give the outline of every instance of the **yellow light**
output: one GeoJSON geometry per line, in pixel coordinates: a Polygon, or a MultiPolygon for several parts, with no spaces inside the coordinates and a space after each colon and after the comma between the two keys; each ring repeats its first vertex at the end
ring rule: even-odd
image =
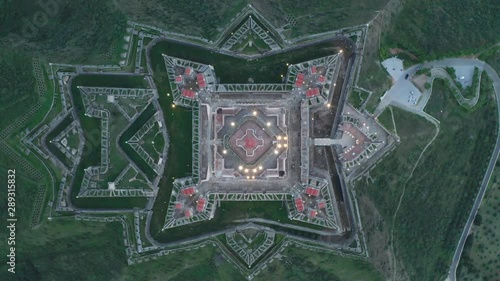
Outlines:
{"type": "Polygon", "coordinates": [[[280,152],[277,150],[275,150],[274,153],[277,154],[280,152]]]}
{"type": "Polygon", "coordinates": [[[253,170],[253,173],[256,173],[257,171],[257,169],[255,167],[253,170]]]}
{"type": "Polygon", "coordinates": [[[256,116],[257,116],[257,111],[253,111],[253,115],[256,116]]]}
{"type": "Polygon", "coordinates": [[[285,142],[284,147],[287,147],[287,144],[285,142]]]}
{"type": "Polygon", "coordinates": [[[331,107],[330,103],[328,103],[327,106],[329,109],[331,107]]]}
{"type": "Polygon", "coordinates": [[[233,126],[234,128],[235,124],[234,122],[233,122],[231,122],[231,126],[233,126]]]}
{"type": "Polygon", "coordinates": [[[177,106],[174,104],[172,104],[172,108],[175,108],[177,106]]]}
{"type": "Polygon", "coordinates": [[[280,148],[283,146],[280,144],[279,143],[277,147],[280,148]]]}
{"type": "Polygon", "coordinates": [[[284,140],[287,140],[287,136],[284,136],[284,140]]]}
{"type": "Polygon", "coordinates": [[[342,48],[339,52],[340,53],[344,52],[343,51],[342,48]]]}
{"type": "Polygon", "coordinates": [[[267,127],[271,126],[271,122],[268,122],[266,123],[267,127]]]}
{"type": "Polygon", "coordinates": [[[244,171],[245,173],[249,173],[247,172],[250,170],[246,169],[244,171]]]}
{"type": "Polygon", "coordinates": [[[243,170],[243,166],[240,165],[238,168],[240,171],[243,170]]]}
{"type": "Polygon", "coordinates": [[[227,150],[223,150],[223,154],[226,154],[227,152],[227,150]]]}
{"type": "Polygon", "coordinates": [[[258,167],[260,171],[261,170],[264,168],[261,166],[258,167]]]}
{"type": "Polygon", "coordinates": [[[246,176],[247,179],[250,179],[250,176],[246,176]]]}
{"type": "Polygon", "coordinates": [[[252,176],[252,179],[255,179],[255,176],[252,176]]]}
{"type": "Polygon", "coordinates": [[[283,137],[279,136],[277,138],[278,140],[282,140],[280,139],[283,137]]]}

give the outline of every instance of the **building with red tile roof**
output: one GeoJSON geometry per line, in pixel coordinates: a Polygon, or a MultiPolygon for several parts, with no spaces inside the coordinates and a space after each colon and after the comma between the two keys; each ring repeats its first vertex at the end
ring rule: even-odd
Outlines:
{"type": "Polygon", "coordinates": [[[199,198],[197,202],[196,210],[199,212],[203,212],[205,210],[206,204],[206,198],[199,198]]]}
{"type": "Polygon", "coordinates": [[[305,191],[306,194],[310,196],[315,196],[315,197],[319,195],[319,189],[311,187],[307,187],[305,191]]]}
{"type": "Polygon", "coordinates": [[[206,83],[204,75],[202,73],[198,73],[200,74],[197,74],[197,79],[198,85],[200,88],[204,88],[206,87],[206,83]]]}
{"type": "Polygon", "coordinates": [[[184,213],[184,216],[189,219],[190,218],[191,218],[193,214],[191,209],[186,209],[184,213]]]}
{"type": "Polygon", "coordinates": [[[195,94],[196,94],[194,91],[186,89],[182,89],[182,96],[190,99],[194,99],[195,98],[195,94]]]}
{"type": "Polygon", "coordinates": [[[309,214],[310,217],[312,218],[316,217],[317,213],[317,211],[315,210],[311,210],[309,214]]]}
{"type": "Polygon", "coordinates": [[[311,97],[319,95],[319,88],[312,88],[307,90],[306,91],[306,95],[307,97],[311,97]]]}
{"type": "Polygon", "coordinates": [[[295,201],[295,206],[298,212],[300,212],[304,211],[304,204],[302,198],[296,198],[295,201]]]}
{"type": "Polygon", "coordinates": [[[304,81],[304,74],[302,73],[298,73],[296,79],[295,86],[300,87],[303,85],[304,81]]]}
{"type": "Polygon", "coordinates": [[[190,196],[196,193],[196,191],[194,187],[188,187],[181,190],[181,191],[184,196],[190,196]]]}

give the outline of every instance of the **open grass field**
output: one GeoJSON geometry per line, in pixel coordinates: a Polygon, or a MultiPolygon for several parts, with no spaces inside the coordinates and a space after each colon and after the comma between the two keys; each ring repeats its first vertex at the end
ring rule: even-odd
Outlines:
{"type": "Polygon", "coordinates": [[[19,1],[12,1],[8,0],[0,2],[0,43],[1,49],[14,49],[29,53],[32,56],[39,56],[54,62],[83,63],[108,63],[113,61],[117,62],[121,51],[121,46],[124,42],[122,38],[125,32],[127,18],[119,11],[111,0],[90,0],[34,1],[25,0],[19,1]],[[111,52],[112,56],[102,56],[111,52]]]}
{"type": "Polygon", "coordinates": [[[217,280],[244,280],[244,278],[235,267],[235,266],[225,260],[220,252],[220,249],[210,245],[208,245],[200,249],[173,254],[162,257],[155,261],[133,265],[126,268],[124,275],[124,281],[147,280],[155,281],[172,280],[214,281],[217,280]]]}
{"type": "Polygon", "coordinates": [[[500,244],[499,240],[500,234],[500,228],[498,224],[498,215],[500,212],[500,174],[498,163],[493,175],[492,181],[489,186],[473,225],[472,233],[467,239],[463,254],[462,255],[457,273],[458,280],[495,280],[497,277],[497,270],[500,266],[500,260],[498,256],[500,249],[500,244]]]}
{"type": "Polygon", "coordinates": [[[402,11],[395,19],[383,40],[383,46],[390,48],[400,48],[408,51],[417,56],[419,60],[427,60],[439,58],[448,55],[470,54],[499,42],[500,36],[498,32],[500,8],[496,0],[471,1],[461,0],[425,0],[421,1],[407,1],[402,11]]]}
{"type": "Polygon", "coordinates": [[[17,261],[16,274],[7,273],[7,264],[2,262],[0,280],[11,281],[16,281],[20,280],[33,281],[100,280],[116,280],[122,273],[126,264],[125,252],[123,247],[122,232],[122,225],[118,223],[107,224],[101,223],[79,222],[72,219],[59,219],[47,223],[31,231],[25,231],[25,227],[17,229],[16,243],[17,261]]]}
{"type": "Polygon", "coordinates": [[[35,79],[32,64],[32,58],[21,53],[0,48],[0,113],[2,117],[2,121],[0,124],[0,130],[1,130],[11,123],[18,117],[29,109],[25,104],[31,104],[37,101],[38,97],[35,90],[35,79]]]}
{"type": "Polygon", "coordinates": [[[272,280],[282,280],[295,281],[306,280],[329,281],[340,281],[361,280],[370,281],[383,280],[382,275],[378,272],[367,262],[339,256],[311,251],[294,246],[290,246],[283,251],[281,260],[275,260],[267,266],[261,274],[256,276],[255,281],[263,281],[268,280],[272,275],[272,280]]]}
{"type": "Polygon", "coordinates": [[[462,228],[472,204],[488,162],[494,144],[496,128],[496,112],[491,89],[485,86],[481,91],[481,97],[477,107],[471,110],[460,107],[443,81],[435,80],[434,89],[430,100],[425,110],[440,121],[440,131],[437,137],[422,156],[410,178],[410,174],[424,146],[430,141],[435,129],[429,126],[432,133],[428,132],[422,140],[418,136],[421,132],[413,132],[409,123],[398,126],[401,122],[396,111],[397,128],[402,144],[370,173],[374,181],[370,184],[359,183],[358,187],[369,195],[386,221],[391,225],[396,208],[401,197],[401,201],[394,225],[394,243],[396,258],[401,261],[408,277],[413,280],[435,280],[445,275],[462,228]],[[407,146],[407,151],[402,151],[401,147],[408,141],[414,145],[407,146]],[[426,249],[426,255],[422,254],[422,249],[426,249]],[[477,119],[485,122],[478,123],[477,119]]]}

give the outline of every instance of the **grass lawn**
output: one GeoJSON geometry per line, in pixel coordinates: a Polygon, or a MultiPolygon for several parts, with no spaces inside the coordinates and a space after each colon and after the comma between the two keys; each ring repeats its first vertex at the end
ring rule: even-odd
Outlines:
{"type": "Polygon", "coordinates": [[[349,96],[348,98],[348,102],[354,107],[359,110],[364,102],[365,102],[369,95],[366,92],[352,91],[349,96]]]}
{"type": "Polygon", "coordinates": [[[390,132],[395,134],[395,130],[393,121],[393,117],[391,111],[391,110],[388,106],[377,118],[379,123],[390,132]]]}

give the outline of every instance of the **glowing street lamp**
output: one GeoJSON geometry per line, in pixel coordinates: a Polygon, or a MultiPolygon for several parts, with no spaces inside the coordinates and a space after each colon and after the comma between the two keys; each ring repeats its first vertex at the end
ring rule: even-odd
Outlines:
{"type": "Polygon", "coordinates": [[[223,150],[223,154],[226,154],[227,152],[227,150],[223,150]]]}
{"type": "Polygon", "coordinates": [[[269,127],[271,126],[271,122],[267,122],[266,124],[268,128],[269,127]]]}
{"type": "Polygon", "coordinates": [[[241,170],[239,171],[243,170],[243,166],[240,165],[238,168],[238,170],[241,170]]]}
{"type": "Polygon", "coordinates": [[[234,122],[233,122],[231,122],[231,126],[233,126],[234,128],[235,124],[234,122]]]}

